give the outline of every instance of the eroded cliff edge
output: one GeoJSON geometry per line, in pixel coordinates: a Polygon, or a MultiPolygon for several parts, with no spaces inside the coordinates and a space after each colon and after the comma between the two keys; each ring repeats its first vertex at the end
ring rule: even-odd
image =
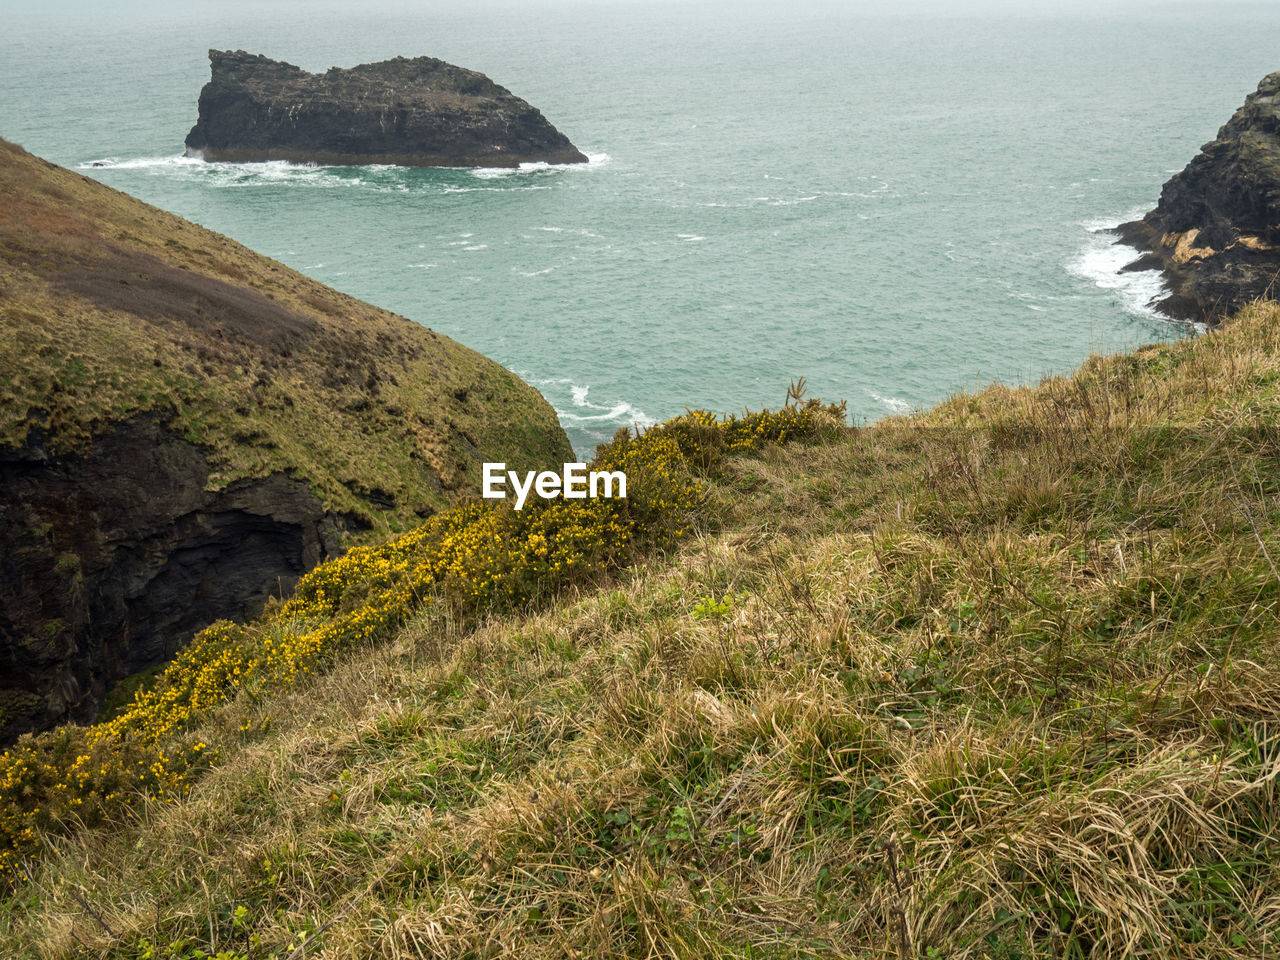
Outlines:
{"type": "Polygon", "coordinates": [[[554,411],[538,393],[501,366],[418,324],[332,290],[222,237],[0,141],[0,492],[0,741],[62,721],[91,719],[107,689],[124,676],[166,659],[199,628],[220,617],[247,617],[321,559],[364,537],[400,530],[478,488],[482,460],[504,460],[531,470],[574,459],[554,411]]]}
{"type": "Polygon", "coordinates": [[[197,122],[186,138],[186,154],[212,161],[248,162],[274,160],[328,164],[391,164],[411,166],[515,166],[523,162],[582,163],[588,159],[534,107],[480,73],[428,57],[402,58],[311,74],[294,65],[241,51],[210,51],[211,79],[200,92],[197,122]]]}
{"type": "Polygon", "coordinates": [[[1269,74],[1217,134],[1186,167],[1164,184],[1158,206],[1141,219],[1117,227],[1120,240],[1146,252],[1130,269],[1161,268],[1172,293],[1156,306],[1172,317],[1214,323],[1259,297],[1276,296],[1280,269],[1280,72],[1269,74]]]}
{"type": "Polygon", "coordinates": [[[0,703],[9,737],[26,726],[45,727],[65,719],[89,720],[113,682],[170,658],[188,637],[212,620],[257,614],[271,594],[289,590],[301,573],[338,550],[347,517],[327,511],[305,482],[282,472],[237,481],[218,491],[206,488],[213,469],[206,451],[168,428],[154,416],[140,416],[116,423],[98,435],[85,453],[56,454],[36,435],[19,450],[0,449],[0,588],[5,593],[0,615],[0,703]]]}

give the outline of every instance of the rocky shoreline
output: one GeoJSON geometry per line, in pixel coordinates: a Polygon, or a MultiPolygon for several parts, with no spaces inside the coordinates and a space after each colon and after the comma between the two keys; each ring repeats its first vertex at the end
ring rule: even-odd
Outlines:
{"type": "Polygon", "coordinates": [[[1161,269],[1171,292],[1154,306],[1172,318],[1215,324],[1255,299],[1275,297],[1280,276],[1280,72],[1269,74],[1217,134],[1186,167],[1164,184],[1158,206],[1140,219],[1116,227],[1117,240],[1144,253],[1125,270],[1161,269]]]}

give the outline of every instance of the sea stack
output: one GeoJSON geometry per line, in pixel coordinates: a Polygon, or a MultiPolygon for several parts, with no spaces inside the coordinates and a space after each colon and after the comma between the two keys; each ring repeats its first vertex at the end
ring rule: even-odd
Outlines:
{"type": "Polygon", "coordinates": [[[1116,228],[1121,240],[1147,253],[1127,269],[1162,268],[1172,293],[1156,306],[1172,317],[1214,324],[1254,299],[1280,295],[1280,119],[1280,71],[1266,76],[1211,142],[1180,172],[1164,184],[1158,206],[1143,218],[1116,228]]]}
{"type": "Polygon", "coordinates": [[[344,165],[379,164],[422,166],[512,167],[528,162],[563,164],[587,162],[587,158],[535,108],[482,74],[429,57],[392,59],[313,75],[291,64],[248,53],[210,50],[212,77],[200,92],[197,121],[185,140],[187,154],[211,161],[248,162],[276,160],[344,165]]]}

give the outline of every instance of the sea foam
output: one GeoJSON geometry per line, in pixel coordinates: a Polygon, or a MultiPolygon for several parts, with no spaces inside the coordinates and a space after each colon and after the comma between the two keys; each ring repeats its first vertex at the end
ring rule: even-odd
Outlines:
{"type": "MultiPolygon", "coordinates": [[[[1133,247],[1116,241],[1112,230],[1125,220],[1095,219],[1081,225],[1089,233],[1084,248],[1066,265],[1071,273],[1092,283],[1098,288],[1113,292],[1120,304],[1126,311],[1140,316],[1168,319],[1158,312],[1156,303],[1171,293],[1160,270],[1123,271],[1124,268],[1141,256],[1141,252],[1133,247]]],[[[1140,217],[1143,211],[1137,210],[1129,219],[1140,217]]]]}
{"type": "Polygon", "coordinates": [[[590,456],[597,444],[607,442],[619,428],[637,428],[642,430],[655,425],[658,421],[627,401],[619,399],[599,403],[590,397],[591,385],[581,385],[569,377],[540,378],[518,371],[521,377],[540,390],[554,408],[575,450],[582,456],[590,456]]]}
{"type": "Polygon", "coordinates": [[[867,394],[874,400],[882,404],[891,414],[898,415],[908,414],[911,410],[911,406],[909,402],[903,399],[895,397],[887,397],[873,391],[867,390],[867,394]]]}
{"type": "Polygon", "coordinates": [[[554,164],[543,161],[521,163],[516,167],[478,167],[470,169],[471,175],[481,179],[491,179],[541,174],[549,172],[591,170],[605,165],[612,161],[612,157],[607,153],[586,153],[588,163],[554,164]]]}

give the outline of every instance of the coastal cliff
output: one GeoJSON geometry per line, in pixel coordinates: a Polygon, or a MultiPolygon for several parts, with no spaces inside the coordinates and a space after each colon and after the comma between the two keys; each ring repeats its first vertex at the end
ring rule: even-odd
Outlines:
{"type": "Polygon", "coordinates": [[[536,109],[480,73],[428,57],[392,59],[313,75],[291,64],[240,51],[209,51],[212,76],[200,93],[197,122],[186,138],[186,154],[212,161],[246,162],[276,160],[330,164],[392,164],[410,166],[465,166],[512,167],[524,162],[581,163],[588,159],[536,109]]]}
{"type": "Polygon", "coordinates": [[[1162,311],[1176,318],[1215,323],[1253,300],[1275,294],[1275,283],[1280,270],[1280,72],[1269,74],[1217,134],[1186,167],[1164,185],[1158,206],[1141,219],[1117,227],[1119,238],[1146,253],[1128,269],[1162,269],[1172,293],[1157,305],[1162,311]]]}
{"type": "Polygon", "coordinates": [[[300,574],[352,543],[407,528],[477,489],[482,460],[504,460],[531,469],[573,458],[555,414],[540,394],[496,363],[418,324],[332,290],[227,239],[0,141],[0,469],[0,741],[66,720],[90,720],[114,682],[169,657],[198,629],[219,618],[252,616],[272,594],[287,593],[300,574]]]}

